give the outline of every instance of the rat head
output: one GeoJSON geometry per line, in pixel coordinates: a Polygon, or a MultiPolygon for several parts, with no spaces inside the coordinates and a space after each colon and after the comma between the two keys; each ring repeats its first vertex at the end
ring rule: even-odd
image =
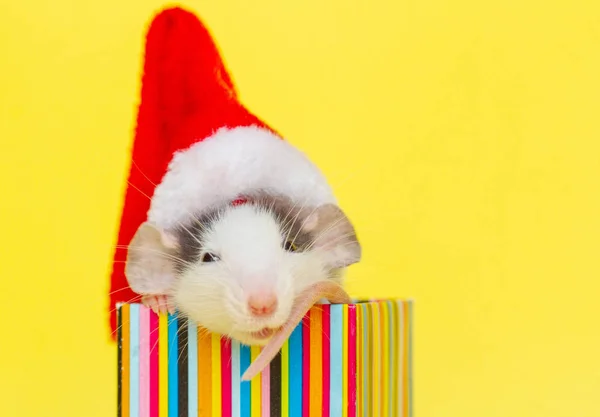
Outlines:
{"type": "Polygon", "coordinates": [[[127,278],[133,290],[141,294],[167,294],[178,311],[212,332],[224,334],[247,344],[265,344],[271,335],[288,320],[296,296],[307,287],[319,281],[339,278],[341,269],[360,260],[361,248],[352,225],[346,216],[336,205],[328,204],[317,207],[297,207],[287,198],[268,196],[247,198],[244,204],[231,205],[194,217],[174,230],[161,230],[147,223],[142,225],[131,243],[126,269],[127,278]]]}

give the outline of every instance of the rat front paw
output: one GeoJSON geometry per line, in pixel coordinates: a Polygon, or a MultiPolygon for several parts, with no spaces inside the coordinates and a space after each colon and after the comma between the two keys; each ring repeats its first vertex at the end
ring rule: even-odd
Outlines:
{"type": "Polygon", "coordinates": [[[165,314],[167,313],[174,314],[175,310],[169,301],[167,295],[143,295],[141,300],[143,305],[153,310],[157,314],[165,314]]]}

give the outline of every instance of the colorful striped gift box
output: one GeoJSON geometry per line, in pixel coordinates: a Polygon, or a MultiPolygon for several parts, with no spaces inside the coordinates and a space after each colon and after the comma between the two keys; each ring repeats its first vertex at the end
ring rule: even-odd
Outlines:
{"type": "Polygon", "coordinates": [[[171,316],[157,315],[140,304],[123,304],[118,307],[118,417],[380,417],[412,417],[411,357],[412,353],[412,305],[411,301],[383,300],[340,305],[319,305],[312,308],[268,367],[251,381],[241,383],[241,375],[261,350],[257,347],[248,347],[214,334],[209,334],[188,321],[171,316]]]}

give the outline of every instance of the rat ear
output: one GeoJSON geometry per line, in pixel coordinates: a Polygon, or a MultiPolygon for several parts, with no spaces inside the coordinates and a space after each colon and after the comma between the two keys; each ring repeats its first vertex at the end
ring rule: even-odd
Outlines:
{"type": "Polygon", "coordinates": [[[326,254],[328,264],[332,268],[342,268],[360,261],[362,250],[353,226],[342,210],[337,206],[333,204],[325,204],[315,209],[306,218],[303,223],[303,230],[311,234],[313,241],[313,247],[322,249],[326,254]]]}
{"type": "Polygon", "coordinates": [[[175,279],[175,269],[177,242],[173,236],[159,229],[145,221],[138,229],[129,245],[127,258],[125,266],[125,274],[128,282],[133,291],[139,294],[164,294],[169,290],[175,279]]]}

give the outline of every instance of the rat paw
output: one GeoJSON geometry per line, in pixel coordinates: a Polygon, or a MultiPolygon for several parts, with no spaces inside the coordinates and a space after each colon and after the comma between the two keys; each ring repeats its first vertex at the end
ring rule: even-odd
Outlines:
{"type": "Polygon", "coordinates": [[[164,314],[168,313],[173,314],[175,312],[173,307],[169,301],[167,295],[142,295],[142,304],[148,308],[152,309],[153,312],[157,314],[164,314]]]}

